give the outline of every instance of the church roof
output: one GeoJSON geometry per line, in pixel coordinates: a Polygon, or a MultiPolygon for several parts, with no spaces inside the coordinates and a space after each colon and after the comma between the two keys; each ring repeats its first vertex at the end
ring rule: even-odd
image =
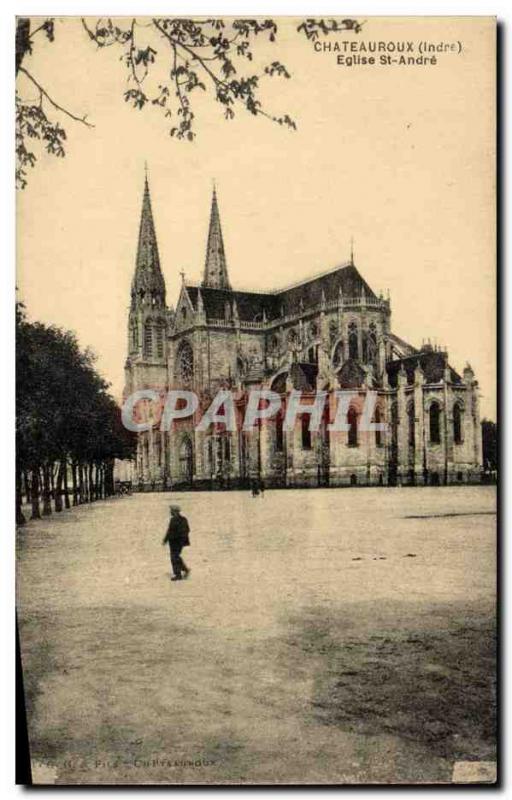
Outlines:
{"type": "Polygon", "coordinates": [[[377,299],[375,294],[353,264],[340,266],[328,272],[283,289],[271,292],[259,292],[241,291],[201,286],[187,285],[186,288],[194,308],[197,308],[197,297],[200,290],[207,319],[224,319],[226,303],[232,304],[235,300],[239,318],[243,321],[262,321],[264,315],[268,321],[297,313],[310,307],[319,305],[324,297],[327,302],[338,298],[340,292],[347,297],[360,297],[364,289],[365,297],[377,299]]]}
{"type": "Polygon", "coordinates": [[[293,314],[299,312],[302,304],[303,308],[319,304],[322,300],[323,294],[326,301],[337,299],[341,288],[342,294],[347,297],[360,297],[364,288],[365,297],[377,299],[375,294],[367,283],[362,277],[353,263],[345,265],[341,265],[330,271],[279,291],[275,293],[284,309],[286,315],[293,314]]]}
{"type": "Polygon", "coordinates": [[[235,300],[239,318],[243,321],[262,321],[264,313],[267,320],[279,317],[279,307],[273,294],[222,289],[200,286],[187,285],[186,289],[194,308],[197,309],[197,298],[200,290],[207,319],[224,319],[226,302],[231,306],[235,300]]]}
{"type": "Polygon", "coordinates": [[[423,371],[426,383],[432,384],[442,382],[445,368],[448,364],[450,371],[450,380],[454,383],[462,383],[460,375],[454,369],[449,366],[446,352],[427,349],[404,358],[389,361],[386,365],[386,369],[389,382],[392,387],[396,387],[398,374],[402,366],[403,366],[407,376],[407,383],[411,385],[414,381],[414,371],[418,364],[423,371]]]}

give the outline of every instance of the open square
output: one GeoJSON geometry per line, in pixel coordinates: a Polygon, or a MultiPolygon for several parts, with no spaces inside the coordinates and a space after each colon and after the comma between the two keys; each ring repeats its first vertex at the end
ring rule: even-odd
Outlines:
{"type": "Polygon", "coordinates": [[[495,488],[482,487],[370,488],[270,491],[253,499],[248,492],[147,493],[80,507],[21,528],[18,543],[18,612],[32,760],[42,768],[43,782],[71,783],[168,784],[451,782],[455,762],[496,760],[494,707],[496,552],[495,488]],[[192,571],[190,580],[171,584],[168,548],[162,546],[171,498],[179,503],[191,526],[191,545],[183,554],[192,571]]]}

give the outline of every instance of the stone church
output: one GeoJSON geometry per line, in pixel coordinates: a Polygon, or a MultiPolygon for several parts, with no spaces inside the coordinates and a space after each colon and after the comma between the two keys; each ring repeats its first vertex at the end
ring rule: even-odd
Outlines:
{"type": "Polygon", "coordinates": [[[125,397],[142,388],[188,388],[196,392],[205,408],[221,387],[231,390],[241,420],[250,390],[264,387],[280,393],[284,404],[291,389],[300,389],[305,404],[319,390],[326,390],[328,399],[318,431],[309,430],[309,413],[298,417],[294,430],[283,430],[283,412],[249,430],[229,431],[219,422],[204,432],[196,431],[197,418],[174,420],[169,431],[161,431],[157,418],[149,430],[139,433],[134,482],[140,489],[191,488],[204,489],[244,487],[257,477],[268,487],[300,487],[370,485],[437,485],[479,481],[482,461],[478,384],[469,364],[460,376],[449,364],[447,352],[427,344],[418,349],[392,333],[390,300],[373,292],[351,259],[345,264],[271,292],[239,291],[230,284],[216,191],[213,195],[202,283],[183,282],[175,310],[167,302],[148,185],[146,176],[128,323],[125,397]],[[372,421],[386,423],[385,430],[364,431],[359,424],[364,398],[370,389],[377,396],[372,421]],[[346,390],[351,396],[343,432],[328,430],[335,413],[335,390],[346,390]]]}

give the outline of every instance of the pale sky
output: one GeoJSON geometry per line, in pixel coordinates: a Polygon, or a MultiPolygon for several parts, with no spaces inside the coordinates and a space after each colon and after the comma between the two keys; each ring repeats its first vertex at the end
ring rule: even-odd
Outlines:
{"type": "MultiPolygon", "coordinates": [[[[281,18],[277,42],[255,51],[285,63],[293,77],[288,81],[276,78],[263,82],[260,97],[269,111],[291,114],[299,126],[295,133],[241,111],[228,123],[214,103],[198,99],[197,140],[191,144],[169,138],[165,121],[154,108],[136,112],[123,101],[126,71],[113,48],[97,52],[86,38],[78,18],[59,21],[54,44],[39,39],[24,64],[57,101],[78,115],[86,113],[95,126],[91,130],[62,116],[68,139],[65,159],[42,155],[29,177],[28,187],[18,194],[18,285],[30,317],[77,331],[81,346],[91,346],[98,356],[98,368],[111,383],[115,396],[122,395],[130,285],[134,268],[146,159],[148,163],[153,210],[169,304],[176,304],[183,268],[188,280],[201,280],[213,178],[216,182],[231,284],[236,288],[276,289],[347,260],[353,236],[356,266],[375,292],[391,290],[392,331],[417,347],[427,337],[448,348],[451,366],[460,371],[469,360],[481,385],[481,415],[495,419],[496,390],[495,187],[494,160],[494,22],[484,18],[369,18],[361,35],[341,34],[338,40],[398,40],[461,41],[463,54],[444,53],[435,67],[345,67],[337,65],[335,53],[315,53],[312,44],[295,32],[297,20],[281,18]]],[[[35,91],[23,76],[18,83],[22,97],[35,97],[35,91]]]]}

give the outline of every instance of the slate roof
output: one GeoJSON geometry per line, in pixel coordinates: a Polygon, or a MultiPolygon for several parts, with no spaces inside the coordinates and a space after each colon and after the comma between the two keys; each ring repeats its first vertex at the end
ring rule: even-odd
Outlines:
{"type": "Polygon", "coordinates": [[[377,299],[375,294],[353,264],[340,266],[335,269],[294,286],[276,292],[279,304],[283,306],[286,315],[300,312],[301,300],[304,308],[319,304],[322,299],[322,290],[325,296],[326,301],[338,299],[340,286],[343,295],[347,297],[361,297],[363,286],[366,297],[377,299]]]}
{"type": "Polygon", "coordinates": [[[316,364],[304,363],[299,362],[297,363],[293,363],[290,367],[290,376],[295,389],[303,391],[312,391],[316,389],[316,384],[318,372],[318,368],[316,364]]]}
{"type": "Polygon", "coordinates": [[[264,310],[267,319],[277,318],[279,314],[279,309],[276,303],[274,294],[250,292],[187,285],[186,288],[194,309],[197,309],[198,295],[200,290],[207,319],[224,319],[226,301],[231,305],[236,299],[239,318],[244,321],[262,321],[264,310]]]}
{"type": "Polygon", "coordinates": [[[347,297],[361,297],[363,286],[366,297],[378,299],[374,293],[353,264],[340,266],[340,267],[296,285],[273,292],[254,292],[212,288],[213,287],[187,285],[186,288],[194,308],[197,309],[197,298],[200,289],[207,319],[223,319],[225,315],[225,303],[236,301],[239,318],[243,321],[262,321],[264,312],[268,321],[297,313],[301,310],[301,302],[303,310],[321,303],[323,291],[326,301],[338,299],[340,286],[343,295],[347,297]]]}
{"type": "Polygon", "coordinates": [[[414,347],[407,342],[396,335],[392,333],[387,334],[388,339],[400,349],[404,352],[404,357],[420,352],[414,347]]]}
{"type": "MultiPolygon", "coordinates": [[[[407,383],[411,385],[414,381],[414,370],[419,362],[425,376],[426,383],[439,383],[443,378],[445,366],[447,365],[447,354],[441,351],[425,350],[404,358],[390,361],[386,364],[386,369],[389,382],[393,388],[397,386],[397,377],[402,364],[407,374],[407,383]]],[[[462,383],[460,375],[450,366],[450,378],[453,383],[462,383]]]]}

